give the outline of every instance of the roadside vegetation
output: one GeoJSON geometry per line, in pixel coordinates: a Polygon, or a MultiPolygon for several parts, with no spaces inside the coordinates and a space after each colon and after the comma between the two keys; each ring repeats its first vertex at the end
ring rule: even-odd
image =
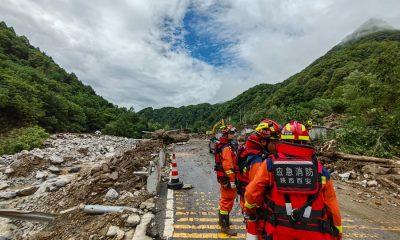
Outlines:
{"type": "Polygon", "coordinates": [[[147,122],[132,110],[115,106],[100,96],[98,96],[92,88],[83,84],[74,73],[68,73],[54,62],[53,59],[37,48],[30,45],[28,39],[23,36],[17,36],[12,28],[7,27],[4,22],[0,22],[0,141],[4,144],[12,144],[9,140],[22,133],[21,139],[9,146],[2,146],[3,152],[11,153],[20,149],[27,149],[37,146],[37,142],[33,141],[31,146],[26,140],[33,138],[30,140],[40,139],[45,136],[44,131],[38,131],[43,128],[47,133],[64,132],[93,132],[97,130],[103,130],[108,134],[136,138],[141,137],[142,131],[150,129],[147,122]],[[24,130],[16,130],[22,126],[29,126],[24,130]],[[10,136],[6,140],[2,136],[10,136]]]}
{"type": "Polygon", "coordinates": [[[12,154],[24,150],[30,150],[36,148],[42,147],[43,143],[50,135],[42,128],[38,126],[31,126],[33,127],[19,128],[15,129],[11,131],[1,138],[0,139],[0,155],[7,154],[12,154]]]}

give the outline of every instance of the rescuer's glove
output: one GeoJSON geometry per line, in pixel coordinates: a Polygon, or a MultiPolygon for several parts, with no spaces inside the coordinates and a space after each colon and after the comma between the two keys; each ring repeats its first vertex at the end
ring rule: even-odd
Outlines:
{"type": "Polygon", "coordinates": [[[235,189],[236,189],[236,185],[235,182],[230,182],[230,188],[235,189]]]}
{"type": "Polygon", "coordinates": [[[248,212],[243,212],[244,222],[252,222],[257,220],[257,219],[256,215],[247,213],[248,212]]]}

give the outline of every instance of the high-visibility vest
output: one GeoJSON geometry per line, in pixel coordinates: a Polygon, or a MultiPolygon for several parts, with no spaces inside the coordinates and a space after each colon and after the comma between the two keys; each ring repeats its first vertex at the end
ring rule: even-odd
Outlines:
{"type": "Polygon", "coordinates": [[[266,226],[268,234],[273,233],[273,229],[280,226],[296,230],[303,230],[312,232],[327,233],[334,235],[338,234],[331,221],[325,205],[324,196],[321,191],[329,178],[329,174],[315,156],[315,150],[310,146],[284,143],[277,145],[277,151],[284,154],[274,155],[267,159],[267,166],[272,178],[271,190],[266,198],[265,205],[264,218],[267,222],[266,226]],[[288,155],[288,153],[293,153],[293,155],[288,155]]]}

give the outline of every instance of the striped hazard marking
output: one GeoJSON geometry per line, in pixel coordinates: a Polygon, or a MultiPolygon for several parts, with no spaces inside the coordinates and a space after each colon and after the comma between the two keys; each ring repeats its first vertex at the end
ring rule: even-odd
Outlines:
{"type": "MultiPolygon", "coordinates": [[[[231,215],[232,228],[239,232],[237,237],[230,237],[220,232],[220,227],[218,224],[218,193],[208,192],[184,191],[175,191],[173,194],[173,208],[171,205],[172,193],[169,193],[170,197],[169,207],[170,209],[168,215],[174,219],[168,221],[171,226],[165,231],[169,233],[168,239],[178,240],[189,239],[245,239],[245,225],[239,208],[236,203],[231,215]]],[[[361,223],[350,218],[345,218],[343,221],[345,233],[344,239],[381,239],[380,234],[383,231],[400,232],[400,227],[394,227],[390,228],[377,226],[368,226],[361,223]]]]}
{"type": "Polygon", "coordinates": [[[220,227],[218,224],[218,200],[219,198],[218,193],[190,191],[175,191],[175,203],[174,222],[173,227],[174,229],[172,237],[173,240],[188,239],[245,239],[245,225],[244,225],[239,206],[235,206],[231,214],[232,228],[239,232],[238,237],[231,237],[220,232],[220,227]]]}

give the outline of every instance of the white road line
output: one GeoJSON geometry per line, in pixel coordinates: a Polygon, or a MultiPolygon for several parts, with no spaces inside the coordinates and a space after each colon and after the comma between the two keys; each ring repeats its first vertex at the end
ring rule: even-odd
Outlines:
{"type": "Polygon", "coordinates": [[[170,189],[168,189],[166,206],[165,221],[164,228],[164,232],[163,234],[164,238],[168,239],[172,238],[174,229],[173,225],[174,223],[174,191],[170,189]]]}
{"type": "Polygon", "coordinates": [[[173,199],[174,191],[170,189],[168,189],[167,198],[168,199],[173,199]]]}

